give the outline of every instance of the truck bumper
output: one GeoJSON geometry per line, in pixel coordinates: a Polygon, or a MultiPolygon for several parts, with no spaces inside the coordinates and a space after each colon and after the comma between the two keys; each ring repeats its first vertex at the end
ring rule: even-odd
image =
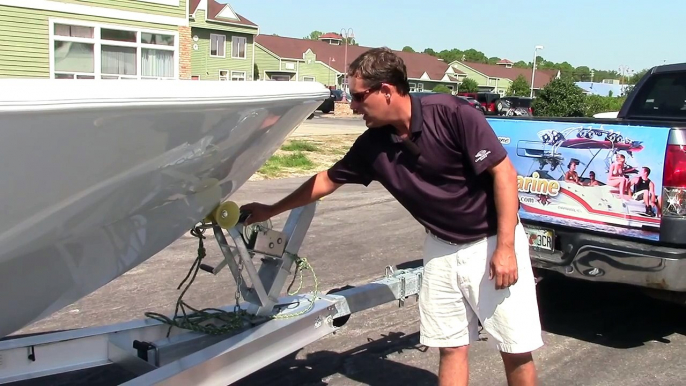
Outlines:
{"type": "Polygon", "coordinates": [[[621,239],[596,235],[555,229],[556,251],[550,252],[531,250],[532,267],[555,271],[570,277],[592,281],[628,284],[648,288],[681,292],[686,292],[686,248],[675,248],[660,246],[646,242],[621,239]]]}

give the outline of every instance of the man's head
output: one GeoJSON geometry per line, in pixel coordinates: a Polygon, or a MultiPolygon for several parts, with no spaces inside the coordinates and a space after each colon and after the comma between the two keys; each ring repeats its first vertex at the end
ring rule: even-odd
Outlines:
{"type": "Polygon", "coordinates": [[[389,124],[395,119],[399,103],[408,96],[409,90],[406,67],[402,59],[391,50],[385,47],[371,49],[357,57],[349,66],[347,74],[350,94],[352,98],[351,108],[357,112],[362,114],[368,127],[377,127],[389,124]]]}
{"type": "Polygon", "coordinates": [[[642,167],[642,171],[641,176],[644,178],[642,179],[647,179],[651,171],[649,167],[642,167]]]}
{"type": "Polygon", "coordinates": [[[589,174],[589,176],[591,180],[595,180],[595,172],[593,171],[592,170],[589,174]]]}

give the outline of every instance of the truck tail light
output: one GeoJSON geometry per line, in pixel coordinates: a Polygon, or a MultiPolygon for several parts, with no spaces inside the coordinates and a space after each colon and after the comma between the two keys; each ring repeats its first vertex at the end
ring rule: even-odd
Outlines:
{"type": "Polygon", "coordinates": [[[686,216],[686,146],[682,145],[668,145],[665,160],[663,180],[663,189],[662,212],[663,216],[686,216]]]}

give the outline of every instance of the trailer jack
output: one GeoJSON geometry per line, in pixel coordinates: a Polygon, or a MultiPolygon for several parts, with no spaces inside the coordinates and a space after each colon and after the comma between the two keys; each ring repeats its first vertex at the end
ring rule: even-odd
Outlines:
{"type": "Polygon", "coordinates": [[[212,229],[224,257],[220,264],[214,267],[198,261],[198,270],[218,275],[227,265],[237,285],[235,303],[218,309],[202,310],[208,316],[200,322],[181,328],[175,325],[178,316],[146,318],[112,325],[55,332],[0,341],[0,384],[55,375],[102,366],[117,366],[133,375],[124,385],[225,385],[233,383],[303,347],[342,328],[352,314],[394,301],[402,306],[408,297],[419,297],[423,267],[395,271],[390,266],[379,279],[357,287],[348,286],[322,294],[317,293],[280,295],[294,266],[302,268],[302,260],[297,254],[315,213],[316,202],[291,211],[282,231],[275,231],[265,224],[249,227],[243,225],[244,218],[224,203],[215,212],[210,221],[204,221],[195,229],[212,229]],[[233,315],[228,329],[226,315],[233,315]],[[234,245],[228,245],[225,229],[234,245]],[[259,269],[255,268],[254,260],[261,263],[259,269]]]}

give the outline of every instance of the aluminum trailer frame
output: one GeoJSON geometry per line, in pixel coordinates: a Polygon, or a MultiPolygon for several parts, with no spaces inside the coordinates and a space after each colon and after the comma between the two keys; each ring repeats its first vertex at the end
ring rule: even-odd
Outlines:
{"type": "Polygon", "coordinates": [[[161,321],[149,318],[106,326],[87,328],[0,340],[0,384],[43,377],[107,365],[116,364],[136,376],[122,385],[228,385],[341,328],[352,314],[396,300],[401,307],[407,297],[420,295],[423,267],[394,271],[390,266],[380,279],[364,285],[325,295],[315,293],[278,297],[294,264],[298,261],[297,254],[315,212],[316,202],[291,211],[282,233],[267,228],[255,232],[253,240],[245,240],[240,224],[228,230],[236,248],[229,246],[223,230],[215,223],[204,227],[212,228],[225,258],[217,267],[201,266],[203,270],[217,275],[227,265],[237,283],[237,289],[247,302],[233,304],[220,310],[234,313],[239,308],[254,316],[258,322],[245,323],[243,327],[222,335],[212,335],[169,326],[161,321]],[[262,265],[258,271],[253,263],[254,256],[261,256],[262,265]],[[247,286],[241,267],[246,269],[252,286],[247,286]]]}

